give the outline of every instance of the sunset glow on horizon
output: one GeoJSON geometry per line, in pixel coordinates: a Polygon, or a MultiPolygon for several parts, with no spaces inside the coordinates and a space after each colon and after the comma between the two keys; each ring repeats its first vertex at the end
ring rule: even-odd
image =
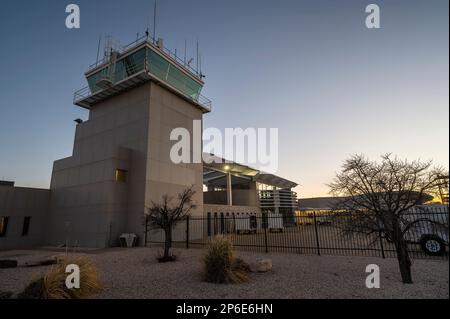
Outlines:
{"type": "MultiPolygon", "coordinates": [[[[159,2],[157,32],[167,47],[183,52],[186,39],[188,57],[195,56],[196,39],[200,44],[202,71],[206,74],[203,94],[213,101],[212,112],[204,116],[203,128],[212,127],[222,130],[231,127],[279,128],[279,162],[277,175],[298,183],[298,198],[328,196],[328,186],[346,158],[353,154],[363,154],[372,160],[378,160],[380,155],[390,152],[405,160],[432,160],[437,164],[449,168],[449,94],[448,1],[376,1],[381,9],[381,29],[367,29],[364,23],[366,17],[365,2],[349,0],[341,1],[179,1],[172,0],[159,2]]],[[[72,104],[74,91],[87,84],[83,74],[96,57],[99,36],[111,34],[123,44],[135,40],[137,32],[144,35],[152,10],[152,2],[142,0],[128,1],[124,11],[122,1],[77,1],[82,11],[81,29],[74,31],[64,27],[64,3],[47,0],[38,2],[24,1],[5,1],[0,12],[0,34],[8,50],[0,51],[0,66],[4,75],[0,80],[2,100],[0,111],[0,180],[12,180],[19,186],[49,188],[53,160],[71,156],[75,126],[73,119],[86,119],[88,112],[72,104]],[[11,51],[18,62],[11,64],[11,51]]]]}

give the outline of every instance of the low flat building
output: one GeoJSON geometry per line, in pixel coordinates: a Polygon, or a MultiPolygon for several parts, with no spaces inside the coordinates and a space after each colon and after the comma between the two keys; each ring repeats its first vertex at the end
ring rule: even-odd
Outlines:
{"type": "Polygon", "coordinates": [[[339,201],[340,199],[337,197],[317,197],[315,198],[302,198],[298,199],[298,210],[303,212],[306,211],[328,211],[332,210],[339,201]]]}
{"type": "Polygon", "coordinates": [[[17,249],[28,248],[42,245],[45,236],[46,224],[50,200],[50,190],[33,188],[15,187],[13,182],[0,181],[0,249],[17,249]]]}
{"type": "MultiPolygon", "coordinates": [[[[334,210],[337,208],[340,201],[349,199],[351,197],[316,197],[314,198],[302,198],[298,199],[298,207],[297,211],[302,212],[309,212],[313,211],[320,212],[328,212],[334,210]]],[[[422,195],[424,197],[421,204],[431,203],[433,200],[433,196],[429,195],[422,195]]],[[[443,201],[436,204],[445,204],[443,201]]]]}

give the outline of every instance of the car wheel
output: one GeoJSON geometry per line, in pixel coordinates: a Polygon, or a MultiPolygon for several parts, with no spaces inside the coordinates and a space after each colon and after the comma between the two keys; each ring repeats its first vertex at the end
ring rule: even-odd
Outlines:
{"type": "Polygon", "coordinates": [[[427,235],[423,236],[420,242],[421,246],[423,250],[427,255],[434,256],[441,256],[444,254],[445,250],[445,244],[443,240],[439,237],[435,235],[427,235]]]}

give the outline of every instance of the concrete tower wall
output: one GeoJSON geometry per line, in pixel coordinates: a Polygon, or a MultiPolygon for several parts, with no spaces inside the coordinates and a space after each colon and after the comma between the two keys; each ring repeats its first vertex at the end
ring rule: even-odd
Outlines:
{"type": "Polygon", "coordinates": [[[198,207],[192,214],[201,216],[203,211],[202,182],[202,164],[174,164],[170,159],[170,148],[174,142],[170,140],[170,131],[177,127],[185,127],[193,135],[193,119],[202,120],[202,111],[161,86],[150,82],[103,101],[93,106],[89,115],[89,120],[77,126],[73,152],[73,156],[55,162],[52,178],[48,234],[46,242],[51,245],[64,244],[68,239],[70,245],[76,245],[94,247],[116,246],[118,237],[121,233],[128,232],[138,234],[141,245],[144,236],[142,222],[144,207],[159,201],[165,193],[174,197],[188,186],[195,185],[196,194],[194,199],[198,207]],[[128,171],[126,182],[115,181],[116,168],[128,171]]]}
{"type": "Polygon", "coordinates": [[[97,247],[116,245],[119,234],[126,231],[128,205],[139,200],[143,202],[144,179],[138,177],[145,176],[145,162],[147,147],[148,120],[150,88],[150,84],[141,86],[95,105],[89,113],[89,120],[77,125],[72,157],[55,162],[52,177],[51,187],[50,220],[48,232],[47,243],[51,245],[64,244],[68,239],[70,245],[97,247]],[[116,181],[115,173],[117,169],[128,171],[127,181],[124,183],[116,181]],[[144,168],[144,172],[139,173],[144,168]]]}
{"type": "MultiPolygon", "coordinates": [[[[149,205],[153,201],[159,201],[164,194],[174,195],[178,194],[186,188],[193,185],[196,192],[194,200],[198,206],[193,215],[202,216],[203,194],[203,163],[179,164],[174,164],[170,158],[170,150],[175,141],[170,141],[170,134],[173,129],[180,127],[187,129],[191,137],[191,143],[195,138],[193,135],[193,120],[202,120],[202,111],[192,105],[169,91],[153,83],[152,88],[150,107],[148,150],[147,157],[146,196],[146,204],[149,205]]],[[[190,154],[192,159],[193,148],[191,144],[190,154]]],[[[201,141],[195,141],[201,145],[201,141]]]]}

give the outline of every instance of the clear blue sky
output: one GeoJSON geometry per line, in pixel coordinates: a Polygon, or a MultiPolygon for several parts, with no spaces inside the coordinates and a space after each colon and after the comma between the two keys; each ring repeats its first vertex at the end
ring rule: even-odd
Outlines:
{"type": "MultiPolygon", "coordinates": [[[[409,159],[434,159],[435,163],[449,167],[449,92],[448,1],[374,1],[277,1],[159,0],[157,35],[165,38],[165,45],[182,51],[186,38],[193,57],[196,38],[200,40],[203,69],[207,76],[204,94],[214,101],[214,111],[205,116],[205,127],[278,127],[280,131],[280,168],[278,174],[302,184],[297,189],[301,197],[327,195],[326,183],[331,180],[345,158],[352,153],[363,153],[374,159],[387,151],[409,159]],[[376,2],[381,8],[381,30],[365,29],[365,5],[376,2]]],[[[53,160],[71,155],[74,135],[74,118],[86,118],[87,112],[72,105],[73,91],[86,85],[83,72],[95,59],[99,35],[111,34],[125,44],[135,38],[137,32],[143,32],[152,13],[153,0],[94,1],[76,0],[5,1],[0,4],[0,71],[0,179],[15,180],[17,185],[48,188],[53,160]],[[81,30],[68,30],[65,26],[65,6],[72,2],[81,7],[81,30]]]]}

